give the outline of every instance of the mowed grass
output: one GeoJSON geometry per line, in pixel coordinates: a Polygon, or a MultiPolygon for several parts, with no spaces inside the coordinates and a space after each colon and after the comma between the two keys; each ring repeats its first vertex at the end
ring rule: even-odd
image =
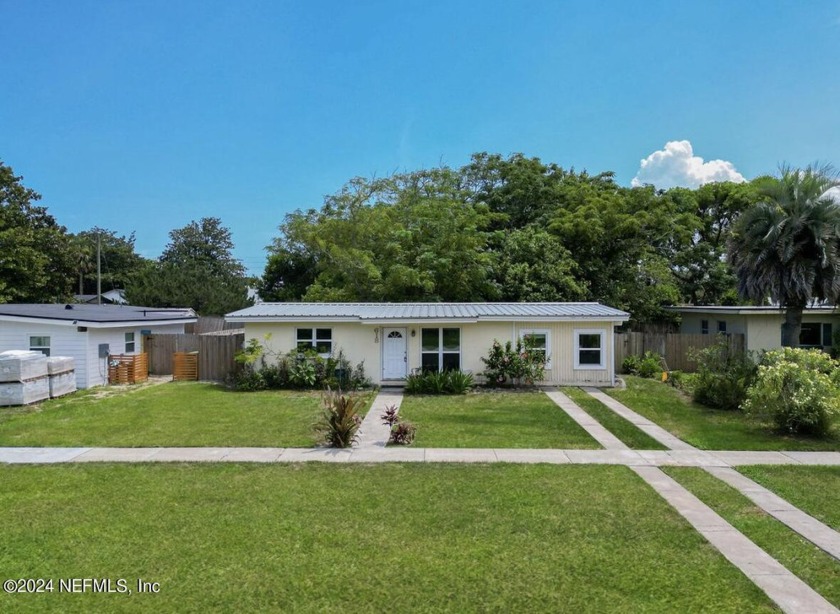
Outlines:
{"type": "Polygon", "coordinates": [[[606,391],[612,397],[689,443],[701,449],[720,450],[796,450],[807,451],[840,450],[840,434],[836,425],[831,437],[823,439],[786,435],[773,430],[772,425],[762,423],[749,418],[739,411],[729,411],[713,410],[690,400],[686,395],[674,388],[658,381],[630,376],[623,376],[627,384],[626,390],[613,389],[606,391]]]}
{"type": "Polygon", "coordinates": [[[738,471],[769,489],[799,508],[840,532],[840,467],[836,466],[738,466],[738,471]]]}
{"type": "Polygon", "coordinates": [[[664,450],[668,448],[648,435],[581,389],[572,387],[565,387],[560,390],[580,407],[629,447],[633,449],[644,450],[664,450]]]}
{"type": "Polygon", "coordinates": [[[401,405],[399,415],[418,426],[414,446],[421,447],[476,448],[534,448],[599,449],[600,445],[544,394],[539,392],[478,392],[465,395],[417,396],[406,395],[401,405]]]}
{"type": "Polygon", "coordinates": [[[0,446],[92,446],[109,447],[204,446],[309,447],[316,442],[313,426],[320,413],[320,394],[315,392],[271,391],[247,393],[232,392],[219,385],[183,382],[162,384],[133,389],[94,389],[44,403],[34,408],[0,408],[0,446]]]}
{"type": "Polygon", "coordinates": [[[686,611],[733,612],[775,611],[764,594],[711,547],[670,507],[626,467],[524,465],[258,465],[250,464],[100,465],[0,467],[0,508],[5,511],[0,563],[5,578],[124,578],[133,586],[137,578],[160,583],[160,593],[123,595],[84,594],[0,595],[0,611],[30,612],[143,611],[447,612],[663,612],[686,611]]]}
{"type": "Polygon", "coordinates": [[[832,557],[756,506],[736,490],[699,468],[662,467],[664,471],[673,477],[755,543],[833,604],[840,608],[840,564],[832,557]]]}

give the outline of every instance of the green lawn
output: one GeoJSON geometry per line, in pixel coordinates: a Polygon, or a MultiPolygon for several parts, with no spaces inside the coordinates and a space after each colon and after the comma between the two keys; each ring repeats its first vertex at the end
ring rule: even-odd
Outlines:
{"type": "Polygon", "coordinates": [[[4,578],[123,578],[133,587],[137,578],[160,583],[160,593],[123,595],[84,594],[0,595],[0,611],[31,612],[141,611],[452,612],[663,612],[686,611],[733,612],[775,611],[766,597],[691,528],[680,516],[626,467],[524,465],[270,465],[242,464],[0,466],[0,507],[4,512],[0,565],[4,578]]]}
{"type": "Polygon", "coordinates": [[[664,467],[663,470],[676,479],[750,539],[836,606],[840,607],[840,564],[832,557],[763,511],[736,490],[699,468],[664,467]]]}
{"type": "Polygon", "coordinates": [[[802,466],[749,466],[737,467],[739,471],[777,494],[788,501],[836,530],[840,531],[840,467],[802,466]]]}
{"type": "Polygon", "coordinates": [[[513,392],[491,393],[478,392],[466,395],[438,396],[405,396],[400,409],[400,415],[418,426],[414,446],[421,447],[477,448],[532,448],[597,449],[601,446],[543,393],[535,392],[513,392]]]}
{"type": "Polygon", "coordinates": [[[34,408],[0,408],[0,446],[93,446],[108,447],[205,446],[306,447],[315,444],[313,426],[319,414],[320,394],[311,392],[273,391],[246,393],[232,392],[219,385],[183,382],[162,384],[135,389],[96,388],[44,403],[34,408]]]}
{"type": "Polygon", "coordinates": [[[629,447],[633,449],[644,450],[664,450],[668,448],[663,445],[617,414],[581,389],[572,387],[565,387],[561,390],[580,407],[629,447]]]}
{"type": "Polygon", "coordinates": [[[693,402],[685,395],[676,389],[658,381],[629,376],[623,376],[627,384],[626,390],[613,389],[606,392],[638,413],[646,417],[685,441],[701,449],[724,450],[840,450],[840,433],[834,428],[833,437],[825,440],[785,435],[774,431],[771,426],[754,421],[738,411],[726,411],[714,410],[693,402]]]}

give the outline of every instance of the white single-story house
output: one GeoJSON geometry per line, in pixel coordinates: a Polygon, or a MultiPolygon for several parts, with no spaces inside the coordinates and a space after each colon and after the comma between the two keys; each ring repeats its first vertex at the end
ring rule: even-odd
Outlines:
{"type": "Polygon", "coordinates": [[[192,309],[160,309],[129,306],[78,304],[0,304],[0,350],[36,350],[48,355],[73,356],[75,364],[77,388],[87,388],[107,383],[108,355],[135,354],[142,352],[141,339],[142,334],[183,333],[185,324],[197,321],[192,309]]]}
{"type": "MultiPolygon", "coordinates": [[[[781,348],[781,329],[785,314],[784,310],[774,306],[676,306],[667,309],[681,314],[680,332],[690,334],[711,334],[724,333],[745,335],[745,348],[750,351],[763,351],[781,348]]],[[[804,347],[821,348],[827,350],[832,344],[833,335],[840,325],[840,313],[835,306],[815,306],[804,309],[799,346],[804,347]]]]}
{"type": "Polygon", "coordinates": [[[494,340],[504,343],[530,335],[549,356],[543,384],[583,384],[601,386],[614,386],[614,328],[630,319],[628,313],[596,303],[261,303],[226,315],[226,321],[244,323],[245,344],[252,338],[276,353],[284,353],[296,348],[313,348],[324,356],[335,355],[340,349],[353,364],[363,361],[367,374],[378,385],[401,385],[411,372],[461,369],[479,376],[486,368],[480,358],[488,356],[494,340]]]}

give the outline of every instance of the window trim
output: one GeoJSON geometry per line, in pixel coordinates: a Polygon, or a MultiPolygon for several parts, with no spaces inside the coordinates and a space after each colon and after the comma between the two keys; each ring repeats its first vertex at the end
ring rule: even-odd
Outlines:
{"type": "Polygon", "coordinates": [[[607,370],[607,363],[606,340],[608,331],[605,329],[574,329],[573,334],[574,356],[574,370],[607,370]],[[596,334],[600,336],[600,360],[599,364],[580,364],[580,353],[581,349],[593,350],[596,348],[580,348],[580,335],[594,335],[596,334]]]}
{"type": "Polygon", "coordinates": [[[520,329],[519,334],[520,339],[524,344],[524,339],[526,336],[539,334],[540,335],[545,335],[546,341],[545,353],[546,357],[544,368],[549,370],[552,366],[551,361],[552,357],[551,350],[552,346],[551,341],[551,329],[520,329]]]}
{"type": "Polygon", "coordinates": [[[124,354],[132,354],[136,352],[136,331],[126,331],[124,334],[124,354]],[[131,335],[131,339],[129,342],[128,336],[131,335]],[[129,345],[131,345],[131,350],[129,350],[129,345]]]}
{"type": "Polygon", "coordinates": [[[317,337],[317,330],[328,330],[330,334],[329,340],[325,339],[319,339],[323,342],[329,342],[330,351],[325,353],[318,353],[319,357],[326,358],[332,356],[334,345],[333,327],[315,326],[312,327],[295,327],[295,350],[301,350],[301,343],[308,343],[311,348],[317,350],[317,345],[319,340],[317,337]],[[311,339],[300,339],[299,334],[302,330],[311,332],[311,339]]]}
{"type": "Polygon", "coordinates": [[[457,330],[459,335],[458,352],[458,371],[463,371],[463,366],[462,353],[463,341],[462,328],[454,326],[441,326],[435,327],[427,326],[420,329],[420,369],[423,370],[423,355],[437,355],[438,358],[437,373],[441,373],[443,364],[443,354],[455,354],[453,350],[444,351],[443,346],[443,329],[452,329],[457,330]],[[438,330],[438,345],[436,350],[424,350],[422,340],[423,330],[438,330]]]}
{"type": "Polygon", "coordinates": [[[28,341],[28,347],[30,351],[37,351],[45,354],[48,358],[51,354],[51,344],[52,342],[51,335],[47,334],[31,334],[31,333],[27,335],[28,341]],[[47,345],[35,345],[31,342],[34,338],[47,339],[47,345]],[[46,352],[42,351],[46,349],[46,352]]]}

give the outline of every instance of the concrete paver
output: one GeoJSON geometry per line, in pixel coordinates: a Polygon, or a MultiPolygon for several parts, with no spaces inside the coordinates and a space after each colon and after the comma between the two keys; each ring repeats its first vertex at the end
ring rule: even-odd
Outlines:
{"type": "Polygon", "coordinates": [[[90,450],[90,448],[57,448],[11,447],[9,448],[0,448],[0,462],[13,464],[22,463],[42,464],[57,463],[62,463],[71,461],[76,457],[90,450]]]}
{"type": "Polygon", "coordinates": [[[73,458],[73,462],[141,462],[150,460],[156,453],[160,451],[160,448],[93,448],[73,458]]]}
{"type": "Polygon", "coordinates": [[[233,448],[194,447],[184,448],[164,447],[158,449],[148,460],[159,462],[205,462],[220,461],[234,450],[233,448]]]}
{"type": "Polygon", "coordinates": [[[840,452],[808,452],[786,451],[781,453],[800,463],[808,465],[840,465],[840,452]]]}
{"type": "Polygon", "coordinates": [[[498,462],[517,463],[537,463],[560,464],[567,464],[571,462],[568,456],[563,450],[551,449],[495,449],[494,451],[498,462]]]}
{"type": "Polygon", "coordinates": [[[566,450],[565,453],[573,464],[608,464],[632,466],[650,466],[652,462],[642,457],[636,450],[624,449],[622,450],[566,450]]]}
{"type": "Polygon", "coordinates": [[[227,462],[264,462],[262,463],[276,462],[285,450],[284,448],[234,448],[220,460],[227,462]]]}
{"type": "Polygon", "coordinates": [[[426,448],[425,462],[453,462],[476,463],[490,463],[499,461],[493,449],[475,449],[465,448],[461,449],[453,448],[426,448]]]}
{"type": "Polygon", "coordinates": [[[737,465],[760,464],[772,465],[779,464],[798,464],[799,462],[783,453],[776,451],[714,451],[713,454],[719,459],[731,466],[737,465]]]}

